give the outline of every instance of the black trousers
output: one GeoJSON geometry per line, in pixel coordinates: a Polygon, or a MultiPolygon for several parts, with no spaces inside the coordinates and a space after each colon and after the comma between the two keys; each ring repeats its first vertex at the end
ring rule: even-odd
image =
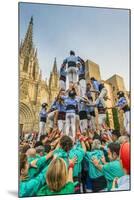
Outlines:
{"type": "Polygon", "coordinates": [[[92,188],[93,192],[99,192],[101,190],[105,189],[107,186],[107,182],[104,176],[100,176],[102,177],[99,177],[95,179],[91,179],[92,181],[92,188]]]}

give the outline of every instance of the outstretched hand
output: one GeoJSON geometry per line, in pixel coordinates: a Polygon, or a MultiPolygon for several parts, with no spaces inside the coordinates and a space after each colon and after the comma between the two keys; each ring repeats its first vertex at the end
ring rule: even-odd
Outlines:
{"type": "Polygon", "coordinates": [[[101,160],[96,159],[98,158],[93,157],[92,159],[92,163],[96,166],[98,166],[100,161],[101,160]]]}
{"type": "Polygon", "coordinates": [[[102,155],[101,160],[103,164],[106,163],[105,157],[103,156],[102,155]]]}
{"type": "Polygon", "coordinates": [[[47,160],[53,156],[53,152],[55,151],[51,151],[47,154],[46,158],[47,160]]]}
{"type": "Polygon", "coordinates": [[[34,168],[37,168],[36,162],[37,164],[38,159],[34,159],[36,160],[31,161],[30,166],[34,168]]]}
{"type": "Polygon", "coordinates": [[[73,157],[75,158],[69,159],[69,166],[71,164],[75,165],[75,164],[77,161],[77,157],[73,157]]]}

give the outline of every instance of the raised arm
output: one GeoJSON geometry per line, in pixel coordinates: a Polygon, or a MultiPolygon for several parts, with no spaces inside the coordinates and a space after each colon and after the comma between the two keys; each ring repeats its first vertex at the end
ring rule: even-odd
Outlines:
{"type": "Polygon", "coordinates": [[[77,159],[75,156],[73,159],[69,160],[68,173],[68,178],[67,182],[73,182],[73,172],[74,166],[77,160],[77,159]]]}

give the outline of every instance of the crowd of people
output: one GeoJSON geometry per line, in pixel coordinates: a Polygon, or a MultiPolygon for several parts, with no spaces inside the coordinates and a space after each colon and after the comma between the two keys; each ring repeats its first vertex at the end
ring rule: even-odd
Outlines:
{"type": "Polygon", "coordinates": [[[85,75],[86,77],[85,63],[83,59],[78,56],[76,56],[74,51],[70,51],[70,56],[63,60],[60,70],[60,91],[51,106],[46,103],[42,103],[42,108],[39,114],[40,121],[39,124],[39,135],[26,135],[20,139],[20,173],[19,196],[21,197],[64,194],[78,194],[82,193],[121,190],[130,190],[130,143],[129,116],[129,106],[123,91],[117,92],[118,101],[115,107],[117,107],[124,112],[124,126],[125,130],[123,134],[118,130],[108,128],[106,121],[106,113],[109,108],[105,105],[108,98],[106,89],[103,83],[95,79],[95,77],[91,77],[89,82],[86,82],[85,75]],[[96,109],[97,111],[97,119],[98,123],[96,123],[96,109]]]}

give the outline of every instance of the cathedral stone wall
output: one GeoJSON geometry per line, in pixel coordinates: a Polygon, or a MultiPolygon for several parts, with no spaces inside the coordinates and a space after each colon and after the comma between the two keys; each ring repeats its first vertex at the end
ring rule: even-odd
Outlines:
{"type": "Polygon", "coordinates": [[[59,80],[57,69],[56,59],[54,60],[54,64],[53,69],[51,73],[51,77],[49,81],[49,85],[45,80],[42,79],[42,74],[40,69],[39,66],[37,54],[37,50],[33,46],[33,20],[31,17],[26,35],[24,39],[21,43],[19,51],[19,102],[19,116],[20,134],[33,131],[38,131],[39,129],[39,112],[41,108],[41,104],[44,102],[50,103],[50,101],[52,102],[58,91],[58,78],[59,80]]]}

